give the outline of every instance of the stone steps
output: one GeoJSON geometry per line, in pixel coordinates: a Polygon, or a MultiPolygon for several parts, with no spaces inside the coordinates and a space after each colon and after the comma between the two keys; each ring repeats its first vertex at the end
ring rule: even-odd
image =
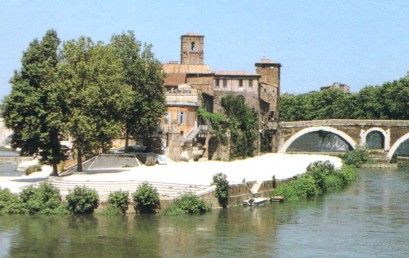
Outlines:
{"type": "MultiPolygon", "coordinates": [[[[101,199],[102,200],[107,198],[110,192],[122,190],[131,193],[135,192],[138,187],[144,182],[140,181],[80,181],[64,180],[57,178],[49,178],[47,181],[58,188],[63,196],[67,194],[77,186],[86,186],[97,191],[101,199]]],[[[192,193],[198,193],[204,191],[211,186],[201,185],[178,184],[174,183],[152,182],[147,182],[153,187],[156,188],[158,192],[161,197],[171,197],[175,198],[183,194],[191,192],[192,193]]]]}

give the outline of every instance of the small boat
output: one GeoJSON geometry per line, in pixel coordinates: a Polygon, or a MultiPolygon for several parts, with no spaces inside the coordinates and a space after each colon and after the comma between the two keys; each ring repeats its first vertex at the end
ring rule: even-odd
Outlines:
{"type": "Polygon", "coordinates": [[[283,202],[284,200],[284,196],[274,196],[269,200],[272,202],[283,202]]]}
{"type": "Polygon", "coordinates": [[[251,199],[244,201],[243,204],[245,206],[251,206],[255,207],[262,206],[270,199],[268,198],[251,198],[251,199]]]}

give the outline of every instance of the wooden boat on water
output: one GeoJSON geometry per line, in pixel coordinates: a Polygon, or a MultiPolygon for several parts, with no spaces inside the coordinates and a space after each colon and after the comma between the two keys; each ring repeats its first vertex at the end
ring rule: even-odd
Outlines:
{"type": "Polygon", "coordinates": [[[255,207],[262,206],[270,199],[268,198],[263,198],[259,197],[261,198],[252,198],[243,202],[243,205],[246,206],[255,207]]]}
{"type": "Polygon", "coordinates": [[[274,196],[269,200],[272,202],[283,202],[284,200],[284,196],[274,196]]]}

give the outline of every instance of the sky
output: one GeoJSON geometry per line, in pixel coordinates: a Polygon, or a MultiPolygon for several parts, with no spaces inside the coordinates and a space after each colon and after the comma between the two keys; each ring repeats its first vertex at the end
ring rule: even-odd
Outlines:
{"type": "Polygon", "coordinates": [[[350,86],[353,93],[369,85],[381,85],[385,82],[399,79],[407,75],[409,68],[409,0],[403,0],[267,0],[181,0],[131,1],[42,0],[0,0],[0,100],[11,92],[10,78],[15,70],[21,69],[21,60],[23,53],[35,38],[41,39],[49,28],[56,30],[61,41],[77,39],[81,36],[91,37],[94,42],[101,41],[108,43],[112,35],[132,30],[139,41],[152,44],[154,54],[161,62],[180,61],[180,36],[189,32],[193,32],[205,36],[204,61],[214,71],[255,71],[254,64],[264,57],[281,63],[281,91],[291,93],[304,93],[317,90],[323,86],[338,82],[350,86]]]}

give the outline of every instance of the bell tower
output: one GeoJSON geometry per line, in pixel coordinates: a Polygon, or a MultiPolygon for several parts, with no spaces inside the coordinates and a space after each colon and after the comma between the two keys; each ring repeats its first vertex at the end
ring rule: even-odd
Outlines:
{"type": "Polygon", "coordinates": [[[204,59],[204,36],[202,35],[198,35],[195,33],[189,33],[181,36],[181,64],[192,65],[203,65],[204,59]]]}

